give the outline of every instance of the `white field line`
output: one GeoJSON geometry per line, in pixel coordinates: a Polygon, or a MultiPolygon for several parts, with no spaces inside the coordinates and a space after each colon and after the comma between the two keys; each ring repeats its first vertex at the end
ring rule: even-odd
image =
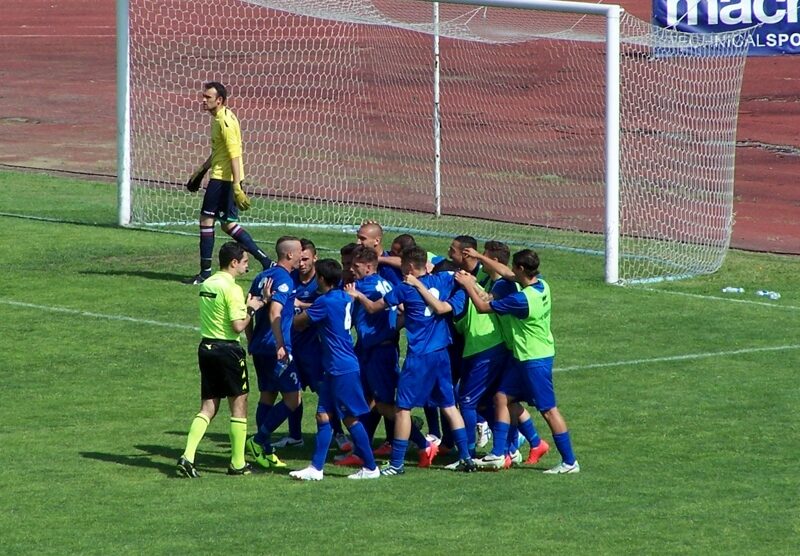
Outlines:
{"type": "Polygon", "coordinates": [[[613,367],[622,366],[636,366],[655,363],[683,361],[708,358],[723,357],[728,357],[736,355],[766,352],[784,351],[800,349],[800,344],[766,347],[746,348],[735,350],[679,355],[641,359],[627,360],[614,362],[572,366],[568,367],[554,368],[554,372],[562,372],[613,367]]]}
{"type": "Polygon", "coordinates": [[[199,331],[199,327],[138,318],[121,315],[110,315],[68,308],[22,302],[0,298],[0,304],[65,314],[94,318],[135,323],[168,328],[199,331]]]}
{"type": "Polygon", "coordinates": [[[665,290],[654,288],[643,288],[633,287],[632,290],[642,289],[643,290],[662,294],[675,295],[700,299],[707,300],[717,300],[725,302],[741,303],[750,305],[765,306],[777,309],[796,310],[800,310],[798,306],[782,304],[780,301],[771,301],[749,300],[740,297],[748,293],[738,294],[730,294],[730,297],[723,297],[715,295],[706,295],[675,291],[665,290]]]}

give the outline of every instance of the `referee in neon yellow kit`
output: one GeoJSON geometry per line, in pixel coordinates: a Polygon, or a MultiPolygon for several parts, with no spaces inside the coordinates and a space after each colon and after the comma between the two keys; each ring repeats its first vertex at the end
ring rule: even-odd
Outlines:
{"type": "Polygon", "coordinates": [[[203,85],[203,109],[213,117],[211,128],[211,155],[187,182],[186,187],[193,192],[198,190],[205,174],[210,170],[209,180],[203,200],[199,219],[200,233],[200,272],[182,281],[187,285],[199,285],[211,275],[215,228],[215,221],[219,220],[223,231],[240,244],[261,263],[266,270],[273,262],[257,245],[247,231],[238,224],[239,210],[245,211],[250,208],[250,200],[241,187],[244,178],[243,151],[240,125],[236,116],[226,105],[228,92],[220,82],[210,82],[203,85]]]}
{"type": "Polygon", "coordinates": [[[221,398],[227,397],[231,414],[230,423],[231,461],[228,471],[228,475],[245,475],[250,473],[250,466],[246,464],[244,450],[247,433],[247,398],[249,383],[245,352],[239,341],[239,336],[249,325],[256,311],[264,306],[264,299],[249,294],[246,301],[241,287],[234,280],[248,270],[249,257],[242,246],[235,242],[228,242],[221,247],[219,254],[220,270],[204,281],[200,288],[199,297],[201,341],[198,347],[198,359],[201,377],[201,407],[190,427],[185,451],[177,462],[177,470],[179,474],[189,478],[199,478],[198,473],[194,464],[196,451],[210,423],[218,411],[221,398]]]}

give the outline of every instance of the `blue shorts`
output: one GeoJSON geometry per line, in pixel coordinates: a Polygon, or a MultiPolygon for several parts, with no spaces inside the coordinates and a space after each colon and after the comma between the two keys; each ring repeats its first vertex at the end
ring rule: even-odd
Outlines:
{"type": "Polygon", "coordinates": [[[280,376],[276,376],[275,371],[278,356],[274,355],[253,354],[252,357],[257,376],[259,392],[278,392],[285,393],[298,391],[302,390],[299,373],[294,359],[287,368],[280,376]]]}
{"type": "Polygon", "coordinates": [[[213,217],[218,220],[226,222],[234,222],[238,221],[238,208],[234,202],[232,188],[232,182],[215,179],[210,179],[205,192],[201,209],[201,213],[205,216],[213,217]]]}
{"type": "Polygon", "coordinates": [[[381,344],[368,348],[358,350],[358,357],[365,394],[374,401],[389,404],[394,404],[399,374],[399,355],[397,343],[392,342],[381,344]]]}
{"type": "Polygon", "coordinates": [[[491,401],[492,397],[497,390],[500,380],[509,364],[510,353],[503,343],[463,359],[461,378],[458,388],[459,406],[466,408],[474,409],[491,401]]]}
{"type": "Polygon", "coordinates": [[[330,415],[336,415],[341,419],[349,417],[358,417],[369,412],[369,407],[365,399],[358,371],[338,375],[325,374],[325,378],[320,384],[319,399],[316,413],[326,413],[330,415]]]}
{"type": "Polygon", "coordinates": [[[523,401],[533,406],[540,412],[544,412],[557,406],[552,379],[553,357],[519,361],[511,356],[510,360],[511,366],[500,383],[499,391],[516,400],[523,401]]]}
{"type": "Polygon", "coordinates": [[[455,401],[448,353],[446,347],[433,352],[419,355],[407,353],[398,381],[396,405],[400,409],[410,409],[427,405],[443,408],[454,406],[455,401]]]}
{"type": "Polygon", "coordinates": [[[297,350],[293,352],[294,359],[293,363],[296,367],[299,374],[301,386],[304,388],[309,388],[312,392],[317,392],[319,387],[319,383],[324,380],[323,373],[322,363],[318,353],[302,350],[297,350]]]}

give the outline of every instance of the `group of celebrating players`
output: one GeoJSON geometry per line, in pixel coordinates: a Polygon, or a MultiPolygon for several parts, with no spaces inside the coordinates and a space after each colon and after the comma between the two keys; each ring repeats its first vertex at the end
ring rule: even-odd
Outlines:
{"type": "Polygon", "coordinates": [[[551,299],[549,285],[539,275],[539,257],[528,248],[511,255],[507,244],[489,240],[480,254],[474,237],[456,236],[446,258],[429,255],[408,233],[396,237],[388,251],[383,248],[383,230],[377,222],[367,221],[358,230],[357,241],[340,249],[341,260],[319,259],[312,241],[284,235],[276,243],[277,260],[273,263],[238,222],[238,211],[250,209],[250,200],[243,188],[242,138],[238,119],[226,105],[227,89],[220,82],[208,82],[202,88],[202,107],[211,117],[211,154],[185,184],[194,193],[210,173],[199,216],[199,273],[183,281],[199,287],[201,334],[198,356],[201,378],[201,407],[190,427],[185,450],[177,463],[178,473],[191,478],[200,477],[194,464],[196,450],[224,397],[230,405],[231,476],[251,473],[245,454],[263,468],[286,468],[274,449],[302,445],[302,391],[307,388],[318,393],[316,442],[310,466],[289,474],[300,480],[321,480],[328,449],[334,438],[341,449],[353,449],[334,463],[360,467],[350,479],[369,479],[403,474],[409,441],[418,447],[419,467],[429,467],[438,454],[453,450],[458,456],[445,468],[469,473],[479,468],[501,469],[524,463],[519,447],[521,437],[531,445],[525,464],[535,464],[551,447],[537,435],[531,415],[520,402],[536,408],[547,422],[562,461],[545,473],[560,474],[579,472],[566,424],[557,407],[552,380],[554,345],[550,327],[551,299]],[[245,332],[256,373],[260,396],[255,415],[258,433],[247,439],[247,396],[249,392],[247,356],[238,339],[245,332]],[[490,424],[494,443],[491,452],[478,459],[476,452],[476,428],[479,421],[490,424]],[[263,265],[246,298],[234,279],[247,272],[250,254],[263,265]],[[215,221],[234,240],[219,248],[220,271],[211,273],[215,221]],[[381,416],[385,422],[386,442],[373,451],[372,444],[381,416]],[[423,435],[420,420],[412,418],[411,410],[424,406],[430,434],[423,435]],[[271,434],[288,419],[289,435],[273,444],[271,434]],[[400,330],[404,329],[408,347],[400,370],[400,330]],[[374,458],[388,455],[389,463],[379,469],[374,458]],[[342,422],[351,434],[349,440],[342,430],[342,422]],[[439,411],[445,423],[439,429],[439,411]]]}
{"type": "MultiPolygon", "coordinates": [[[[253,317],[245,329],[261,395],[256,410],[257,433],[238,448],[263,468],[286,468],[274,449],[302,445],[302,391],[307,388],[318,393],[316,442],[310,466],[289,474],[299,480],[321,480],[329,448],[335,436],[339,447],[353,452],[336,458],[335,464],[360,467],[349,479],[369,479],[403,474],[410,441],[418,447],[418,467],[429,467],[438,455],[451,451],[458,455],[444,468],[464,472],[537,463],[551,447],[539,437],[524,402],[538,410],[548,424],[562,461],[544,473],[577,473],[580,469],[572,450],[568,429],[557,407],[552,383],[553,339],[550,329],[550,289],[540,276],[538,255],[527,248],[511,256],[507,244],[490,240],[479,254],[474,238],[460,235],[453,240],[447,258],[434,256],[415,244],[414,238],[406,233],[394,239],[390,250],[384,251],[382,227],[369,220],[358,229],[357,241],[340,249],[341,260],[319,259],[312,241],[284,235],[276,243],[277,261],[254,278],[247,298],[247,313],[253,317]],[[478,421],[490,423],[493,441],[491,452],[479,458],[476,453],[478,421]],[[423,434],[424,421],[412,417],[412,409],[424,407],[430,431],[439,433],[438,416],[441,411],[445,434],[423,434]],[[381,417],[385,421],[386,441],[373,451],[374,436],[381,417]],[[288,418],[289,435],[272,444],[272,433],[288,418]],[[407,350],[400,370],[400,333],[405,328],[407,350]],[[529,442],[529,456],[523,461],[519,442],[529,442]],[[388,464],[378,468],[376,457],[389,456],[388,464]],[[342,433],[343,422],[352,442],[342,433]]],[[[198,475],[185,452],[177,469],[189,477],[198,475]]],[[[231,474],[247,473],[249,466],[239,457],[232,457],[231,474]]]]}

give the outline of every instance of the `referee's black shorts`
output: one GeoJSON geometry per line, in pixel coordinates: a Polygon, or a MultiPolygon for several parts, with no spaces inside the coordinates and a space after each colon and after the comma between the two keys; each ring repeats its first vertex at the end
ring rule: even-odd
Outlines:
{"type": "Polygon", "coordinates": [[[245,351],[238,341],[232,341],[203,338],[198,347],[198,359],[201,376],[201,399],[214,399],[238,396],[249,392],[249,382],[245,351]]]}

